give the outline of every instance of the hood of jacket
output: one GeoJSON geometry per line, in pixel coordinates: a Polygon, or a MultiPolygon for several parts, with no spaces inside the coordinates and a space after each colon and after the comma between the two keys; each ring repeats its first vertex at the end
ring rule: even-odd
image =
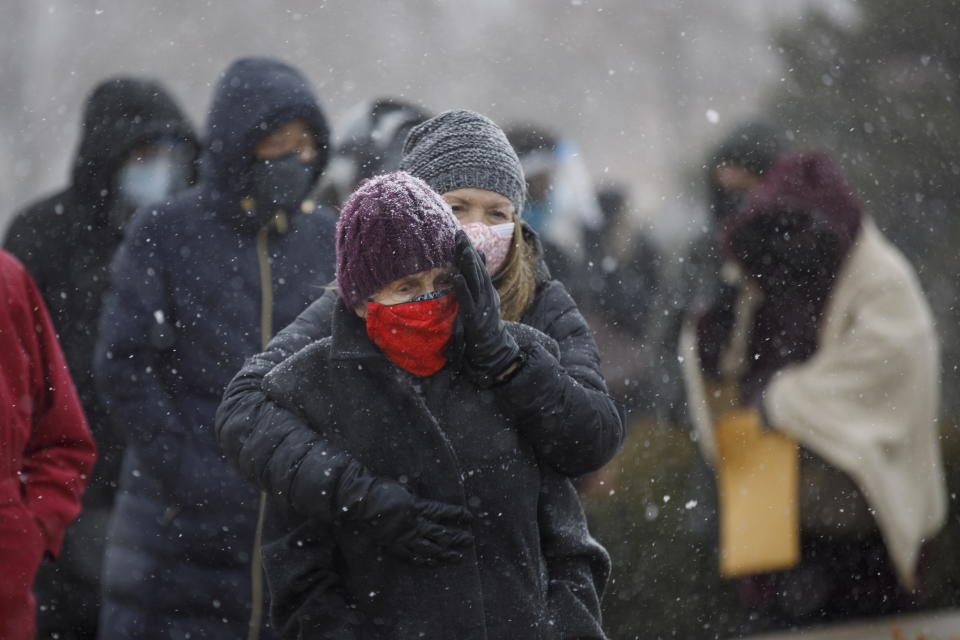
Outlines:
{"type": "Polygon", "coordinates": [[[788,143],[781,130],[770,124],[763,122],[751,122],[740,126],[710,151],[706,160],[707,174],[708,199],[712,222],[722,222],[737,210],[739,199],[736,195],[728,193],[717,181],[716,169],[725,164],[745,169],[757,176],[765,176],[788,150],[788,143]]]}
{"type": "Polygon", "coordinates": [[[171,136],[181,139],[198,148],[196,134],[187,119],[172,98],[160,84],[152,80],[126,77],[115,77],[98,85],[87,100],[83,117],[81,137],[72,170],[72,186],[79,202],[104,213],[111,199],[115,174],[130,151],[137,146],[147,143],[161,136],[171,136]]]}
{"type": "Polygon", "coordinates": [[[303,119],[316,135],[317,149],[315,171],[317,178],[327,164],[329,137],[329,128],[312,89],[303,75],[288,64],[275,59],[254,57],[237,60],[223,73],[217,86],[208,116],[203,167],[204,190],[213,203],[217,215],[241,229],[258,228],[269,220],[252,223],[240,203],[250,193],[252,182],[250,171],[255,160],[254,147],[264,136],[284,122],[298,118],[303,119]]]}

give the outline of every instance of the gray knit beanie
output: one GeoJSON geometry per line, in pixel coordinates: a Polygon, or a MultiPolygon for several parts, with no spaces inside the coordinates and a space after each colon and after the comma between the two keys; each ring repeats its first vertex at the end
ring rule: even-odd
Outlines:
{"type": "Polygon", "coordinates": [[[518,215],[522,212],[526,193],[524,174],[518,157],[502,130],[488,118],[475,112],[464,110],[455,110],[445,112],[411,129],[404,145],[400,169],[422,179],[439,194],[462,188],[477,188],[496,192],[508,198],[513,204],[518,215]]]}

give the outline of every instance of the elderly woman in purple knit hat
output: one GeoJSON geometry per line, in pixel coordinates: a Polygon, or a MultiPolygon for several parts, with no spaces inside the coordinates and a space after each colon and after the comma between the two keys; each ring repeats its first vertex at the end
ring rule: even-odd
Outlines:
{"type": "MultiPolygon", "coordinates": [[[[523,170],[503,131],[483,115],[463,110],[443,113],[415,128],[406,141],[401,169],[421,179],[445,200],[475,248],[487,258],[480,269],[466,269],[475,291],[483,291],[481,307],[461,297],[453,330],[463,355],[463,368],[505,416],[523,444],[533,449],[539,466],[571,478],[598,469],[612,457],[623,439],[623,426],[599,369],[599,357],[592,333],[563,284],[549,277],[536,234],[520,219],[525,193],[523,170]],[[541,342],[521,349],[519,359],[501,328],[512,320],[536,329],[541,342]]],[[[264,376],[284,360],[307,346],[331,336],[342,292],[352,290],[349,282],[341,281],[340,293],[329,290],[272,340],[265,351],[251,358],[229,384],[217,416],[215,433],[227,459],[248,479],[291,510],[309,519],[328,520],[331,512],[358,525],[381,550],[409,559],[450,562],[449,542],[431,537],[420,523],[436,520],[416,486],[372,470],[335,440],[271,398],[264,392],[264,376]]],[[[602,638],[595,589],[584,590],[551,576],[549,620],[556,638],[602,638]]],[[[565,480],[561,485],[566,506],[578,522],[571,535],[545,537],[544,550],[558,567],[560,561],[591,566],[601,587],[606,573],[593,539],[581,534],[580,506],[565,480]]],[[[387,260],[386,250],[361,237],[366,263],[387,260]]],[[[411,222],[409,230],[420,241],[425,236],[439,242],[443,236],[411,222]]],[[[423,344],[408,334],[396,341],[404,345],[423,344]]],[[[347,280],[363,279],[352,270],[347,280]]],[[[380,341],[387,346],[396,334],[380,341]]]]}
{"type": "MultiPolygon", "coordinates": [[[[270,496],[264,532],[264,564],[271,590],[273,618],[285,638],[456,638],[460,639],[601,638],[597,600],[609,567],[605,552],[589,537],[578,501],[568,479],[542,463],[516,427],[522,417],[501,400],[500,390],[522,371],[526,360],[541,349],[556,354],[556,343],[535,328],[500,320],[498,297],[481,258],[457,224],[448,204],[422,181],[401,171],[366,181],[344,205],[337,228],[338,301],[333,312],[332,335],[315,342],[285,360],[264,377],[263,388],[272,403],[298,415],[331,446],[331,454],[351,457],[332,495],[313,495],[312,500],[328,506],[307,516],[294,510],[286,498],[270,496]],[[579,628],[559,627],[557,622],[573,608],[581,611],[579,628]]],[[[246,419],[269,421],[274,414],[253,409],[246,419]]]]}

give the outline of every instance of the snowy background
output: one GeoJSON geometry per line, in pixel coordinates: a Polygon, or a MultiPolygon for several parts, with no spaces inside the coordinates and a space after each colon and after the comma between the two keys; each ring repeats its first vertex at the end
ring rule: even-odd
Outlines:
{"type": "MultiPolygon", "coordinates": [[[[310,77],[335,129],[351,106],[375,96],[403,97],[435,112],[460,106],[481,111],[504,125],[519,120],[544,124],[577,142],[597,183],[624,183],[630,190],[635,222],[652,230],[667,263],[678,261],[678,241],[700,227],[706,151],[745,119],[761,117],[783,124],[801,145],[824,148],[840,161],[871,215],[914,264],[935,314],[943,352],[942,436],[950,497],[950,522],[937,547],[929,581],[933,607],[956,609],[960,600],[960,455],[960,250],[960,25],[958,0],[676,0],[642,3],[635,0],[150,0],[0,0],[0,231],[18,208],[65,184],[77,141],[83,104],[93,86],[112,74],[150,75],[165,83],[201,132],[216,77],[238,56],[273,54],[299,67],[310,77]]],[[[716,576],[716,560],[703,546],[704,533],[691,524],[705,508],[697,503],[699,456],[685,431],[646,424],[635,426],[607,485],[598,484],[585,502],[597,534],[613,555],[616,569],[603,607],[612,637],[695,636],[717,628],[735,606],[716,576]]]]}
{"type": "Polygon", "coordinates": [[[764,95],[781,82],[785,70],[771,38],[775,30],[800,24],[812,5],[823,7],[838,21],[854,21],[856,13],[846,0],[812,2],[808,0],[682,0],[666,3],[639,3],[632,0],[525,0],[391,1],[245,0],[241,2],[181,0],[5,0],[0,35],[0,230],[18,207],[64,184],[76,142],[82,105],[91,87],[107,76],[121,73],[153,76],[165,82],[201,129],[215,78],[235,57],[252,54],[277,55],[302,68],[314,83],[333,123],[361,99],[385,95],[402,96],[436,111],[454,107],[474,108],[503,123],[519,119],[547,124],[578,142],[596,179],[624,182],[631,190],[638,220],[652,220],[662,237],[678,234],[700,192],[685,183],[685,171],[698,165],[707,148],[740,120],[758,114],[764,95]]]}

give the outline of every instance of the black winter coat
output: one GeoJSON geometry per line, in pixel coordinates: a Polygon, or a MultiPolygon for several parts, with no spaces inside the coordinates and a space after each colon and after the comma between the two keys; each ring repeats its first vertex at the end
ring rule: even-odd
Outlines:
{"type": "Polygon", "coordinates": [[[326,144],[327,128],[314,98],[301,75],[281,62],[252,58],[235,64],[221,80],[209,118],[202,184],[162,207],[137,212],[113,263],[113,278],[103,315],[96,357],[98,385],[115,422],[129,437],[106,557],[103,632],[110,638],[159,638],[180,637],[237,639],[246,636],[251,604],[250,567],[259,502],[256,490],[241,479],[222,457],[211,432],[216,409],[229,377],[248,356],[262,349],[262,332],[289,323],[332,276],[334,215],[324,210],[291,216],[288,228],[250,224],[253,218],[241,206],[245,176],[257,138],[290,117],[303,117],[317,133],[320,145],[326,144]],[[271,289],[260,288],[265,278],[271,289]]]}
{"type": "MultiPolygon", "coordinates": [[[[529,354],[523,370],[499,389],[504,409],[515,415],[524,439],[533,445],[539,457],[564,475],[577,475],[599,468],[616,452],[623,438],[622,423],[599,372],[599,358],[593,338],[577,307],[561,283],[543,278],[534,301],[523,321],[553,338],[559,348],[559,357],[545,349],[536,349],[529,354]]],[[[331,334],[331,316],[339,296],[331,290],[311,305],[294,322],[279,333],[264,352],[248,360],[229,386],[217,414],[216,435],[227,457],[244,476],[272,494],[282,496],[296,512],[315,518],[331,518],[329,501],[315,499],[318,494],[331,495],[351,457],[349,453],[338,449],[311,428],[296,414],[271,403],[261,388],[262,378],[281,361],[313,342],[331,334]]],[[[558,611],[557,624],[570,637],[590,637],[593,619],[582,606],[567,606],[558,611]]],[[[573,555],[591,551],[574,545],[573,555]]]]}
{"type": "MultiPolygon", "coordinates": [[[[325,440],[353,456],[374,473],[406,483],[418,496],[468,507],[474,515],[475,542],[459,563],[424,568],[371,548],[334,514],[309,519],[291,509],[284,498],[271,499],[265,535],[264,557],[276,623],[288,638],[343,638],[404,640],[408,638],[509,639],[600,638],[598,597],[609,569],[606,553],[590,538],[571,482],[539,462],[532,448],[520,436],[520,413],[505,411],[499,390],[479,391],[470,378],[461,374],[458,352],[440,372],[427,378],[414,377],[396,368],[367,337],[363,320],[339,302],[334,310],[332,336],[308,346],[268,373],[262,385],[270,400],[300,415],[325,440]],[[562,627],[577,615],[577,628],[562,627]]],[[[546,336],[524,325],[510,324],[510,329],[528,357],[555,347],[546,336]]]]}
{"type": "Polygon", "coordinates": [[[33,204],[16,214],[7,232],[4,247],[18,258],[30,272],[42,294],[51,316],[98,447],[99,454],[94,476],[84,496],[84,507],[111,505],[122,451],[121,439],[108,428],[106,416],[97,398],[92,370],[98,320],[109,281],[109,264],[122,238],[122,230],[111,226],[108,216],[116,197],[114,182],[116,174],[130,151],[161,136],[175,136],[196,147],[195,134],[181,111],[160,85],[149,81],[119,78],[101,85],[89,99],[85,110],[81,139],[73,165],[71,185],[65,189],[33,204]]]}
{"type": "Polygon", "coordinates": [[[20,259],[36,281],[51,316],[98,449],[98,459],[84,497],[82,515],[68,528],[57,563],[42,564],[34,586],[39,606],[38,636],[68,639],[95,635],[99,610],[100,579],[107,526],[116,491],[123,450],[123,437],[111,427],[104,407],[97,395],[92,371],[99,316],[109,280],[109,264],[122,237],[122,230],[110,221],[109,210],[118,203],[113,183],[120,167],[133,149],[163,136],[177,138],[196,148],[195,134],[181,111],[160,85],[149,81],[118,77],[99,85],[87,102],[82,125],[82,136],[73,164],[70,186],[29,206],[15,216],[5,238],[5,248],[20,259]]]}

